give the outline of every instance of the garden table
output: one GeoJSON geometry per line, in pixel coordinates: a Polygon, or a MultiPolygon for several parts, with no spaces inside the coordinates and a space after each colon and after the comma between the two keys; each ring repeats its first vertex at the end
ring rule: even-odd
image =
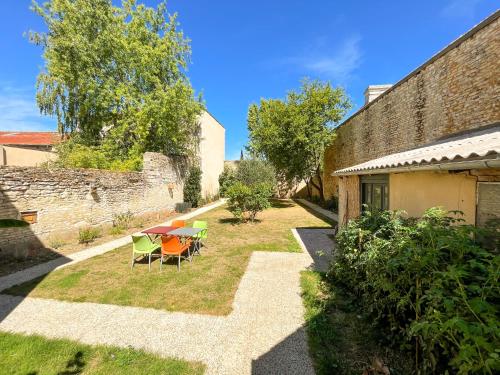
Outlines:
{"type": "Polygon", "coordinates": [[[164,236],[171,233],[173,230],[177,229],[177,227],[169,226],[155,226],[157,227],[150,228],[142,231],[141,233],[144,233],[148,235],[148,236],[151,240],[152,241],[156,240],[159,236],[164,236]],[[154,239],[152,239],[150,235],[154,235],[154,239]]]}
{"type": "Polygon", "coordinates": [[[196,235],[206,229],[203,228],[182,227],[171,231],[168,234],[170,235],[187,238],[192,238],[194,239],[194,243],[193,256],[195,251],[196,252],[200,255],[201,255],[199,250],[200,242],[196,235]]]}

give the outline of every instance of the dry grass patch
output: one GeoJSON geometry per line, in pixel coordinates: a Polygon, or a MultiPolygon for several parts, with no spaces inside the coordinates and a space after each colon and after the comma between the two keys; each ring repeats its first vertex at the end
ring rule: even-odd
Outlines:
{"type": "Polygon", "coordinates": [[[193,262],[182,261],[181,272],[177,272],[175,264],[172,260],[163,266],[163,271],[159,272],[159,260],[152,261],[152,271],[148,272],[147,262],[137,263],[133,270],[130,269],[131,246],[126,246],[54,272],[42,278],[9,289],[6,293],[80,302],[90,302],[147,307],[172,311],[179,311],[218,315],[225,315],[231,312],[233,299],[240,280],[247,266],[252,251],[276,251],[301,252],[300,248],[291,233],[291,228],[329,226],[326,222],[313,215],[300,206],[290,201],[275,201],[272,208],[260,214],[256,223],[238,224],[227,210],[220,208],[208,212],[195,219],[208,221],[209,229],[209,237],[201,256],[195,256],[193,262]]]}

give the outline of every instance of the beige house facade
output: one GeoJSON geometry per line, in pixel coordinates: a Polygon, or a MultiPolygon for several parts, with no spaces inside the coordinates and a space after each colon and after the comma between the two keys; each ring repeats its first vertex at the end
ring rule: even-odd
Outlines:
{"type": "Polygon", "coordinates": [[[203,198],[213,198],[218,194],[219,188],[219,183],[218,179],[224,168],[225,148],[225,129],[217,119],[205,110],[200,117],[199,122],[200,120],[201,135],[199,148],[200,166],[202,173],[202,179],[201,183],[202,191],[203,198]]]}
{"type": "Polygon", "coordinates": [[[54,132],[26,132],[4,131],[0,131],[0,166],[37,166],[49,161],[53,160],[57,157],[52,147],[60,140],[58,134],[54,132]]]}
{"type": "Polygon", "coordinates": [[[395,84],[369,87],[365,95],[367,99],[363,107],[338,127],[336,138],[325,154],[324,187],[325,197],[337,196],[339,200],[339,220],[341,225],[358,216],[365,207],[380,209],[403,210],[410,216],[420,216],[427,208],[439,206],[445,209],[462,211],[465,222],[482,225],[492,219],[500,219],[500,38],[500,12],[496,12],[395,84]]]}

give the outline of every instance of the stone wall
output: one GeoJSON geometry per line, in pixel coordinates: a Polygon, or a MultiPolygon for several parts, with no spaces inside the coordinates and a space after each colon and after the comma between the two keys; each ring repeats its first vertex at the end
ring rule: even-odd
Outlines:
{"type": "Polygon", "coordinates": [[[338,128],[337,137],[325,153],[324,190],[326,199],[332,195],[338,195],[338,178],[330,176],[332,172],[340,169],[393,153],[404,151],[430,143],[456,133],[477,128],[500,121],[500,12],[497,12],[469,32],[455,41],[431,59],[353,115],[338,128]]]}
{"type": "MultiPolygon", "coordinates": [[[[114,215],[125,212],[129,210],[137,215],[145,213],[175,208],[175,204],[183,201],[183,174],[185,170],[185,161],[181,159],[172,159],[160,154],[145,153],[143,172],[117,172],[87,169],[60,169],[4,166],[0,168],[0,218],[19,218],[22,211],[36,211],[38,221],[28,227],[32,234],[42,242],[51,232],[74,231],[81,227],[101,225],[112,222],[114,215]]],[[[29,247],[26,243],[33,243],[33,236],[20,235],[21,229],[0,229],[0,249],[6,253],[25,254],[29,247]]],[[[29,229],[23,228],[24,233],[29,229]]]]}

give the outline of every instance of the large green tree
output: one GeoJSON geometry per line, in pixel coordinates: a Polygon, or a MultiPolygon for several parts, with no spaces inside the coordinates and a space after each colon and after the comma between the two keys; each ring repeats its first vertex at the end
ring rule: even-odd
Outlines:
{"type": "Polygon", "coordinates": [[[170,15],[163,1],[156,9],[136,4],[136,0],[123,0],[121,6],[114,6],[111,0],[52,0],[41,5],[34,1],[32,9],[45,20],[47,32],[30,32],[30,41],[43,47],[45,67],[38,77],[37,102],[42,113],[57,117],[59,133],[70,134],[73,140],[86,146],[99,147],[109,157],[125,160],[131,157],[140,157],[146,150],[167,153],[184,153],[195,148],[194,141],[198,133],[197,116],[204,106],[196,96],[185,73],[190,57],[190,44],[178,27],[177,14],[170,15]]]}
{"type": "Polygon", "coordinates": [[[323,192],[322,166],[325,149],[333,140],[335,127],[350,107],[350,102],[342,88],[334,88],[330,84],[317,81],[304,80],[299,91],[290,91],[284,100],[278,99],[261,99],[260,104],[252,104],[248,110],[249,148],[252,153],[263,157],[273,164],[279,175],[288,181],[298,181],[305,180],[308,186],[312,185],[319,191],[321,199],[324,199],[323,192]]]}

